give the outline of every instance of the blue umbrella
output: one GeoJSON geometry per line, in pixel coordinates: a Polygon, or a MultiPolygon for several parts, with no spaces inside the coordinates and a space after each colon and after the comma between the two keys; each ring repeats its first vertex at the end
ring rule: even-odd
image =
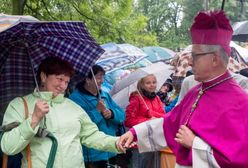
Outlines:
{"type": "Polygon", "coordinates": [[[171,50],[164,48],[155,46],[151,46],[149,47],[145,47],[141,49],[148,55],[147,59],[152,62],[156,62],[170,59],[175,55],[175,54],[176,53],[171,50]]]}
{"type": "Polygon", "coordinates": [[[145,58],[139,61],[134,64],[126,66],[124,69],[136,69],[144,67],[151,65],[152,65],[152,61],[151,63],[148,59],[145,58]]]}
{"type": "Polygon", "coordinates": [[[59,57],[70,62],[78,74],[85,75],[89,72],[90,68],[104,51],[95,41],[91,36],[82,22],[22,22],[22,21],[17,24],[4,31],[0,32],[0,93],[0,105],[8,103],[12,99],[17,96],[21,96],[32,91],[37,84],[35,84],[35,73],[41,61],[47,57],[54,56],[59,57]]]}

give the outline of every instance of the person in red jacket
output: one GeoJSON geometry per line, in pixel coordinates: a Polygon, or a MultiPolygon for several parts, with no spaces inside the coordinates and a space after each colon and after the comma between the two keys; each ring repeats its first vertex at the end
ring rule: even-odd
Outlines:
{"type": "MultiPolygon", "coordinates": [[[[152,74],[150,74],[138,80],[137,89],[135,92],[131,93],[129,100],[129,104],[126,109],[126,118],[125,123],[124,123],[126,127],[132,127],[142,122],[156,118],[158,118],[163,117],[165,113],[164,108],[164,106],[160,99],[156,94],[155,91],[157,86],[157,82],[156,77],[152,74]]],[[[137,149],[133,149],[132,152],[132,167],[135,168],[159,168],[160,166],[160,152],[152,152],[144,153],[140,154],[137,149]]]]}

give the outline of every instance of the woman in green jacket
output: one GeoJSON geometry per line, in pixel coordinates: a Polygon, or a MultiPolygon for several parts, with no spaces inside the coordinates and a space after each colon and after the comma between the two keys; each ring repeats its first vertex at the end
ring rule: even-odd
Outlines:
{"type": "Polygon", "coordinates": [[[45,127],[47,131],[51,132],[56,139],[57,139],[58,145],[53,167],[56,168],[85,168],[84,163],[81,144],[82,145],[100,150],[112,152],[118,152],[116,144],[118,137],[109,136],[99,131],[96,125],[91,121],[89,117],[82,108],[72,101],[64,97],[64,93],[67,88],[70,78],[74,73],[72,66],[67,62],[55,57],[48,57],[40,65],[37,75],[40,85],[39,92],[36,91],[24,97],[28,105],[29,117],[25,119],[24,105],[21,98],[16,98],[11,101],[4,115],[3,124],[4,125],[14,122],[20,122],[19,126],[4,134],[1,141],[1,147],[3,152],[9,155],[13,155],[22,152],[23,156],[22,163],[23,168],[27,168],[27,155],[26,146],[30,143],[31,153],[32,168],[45,168],[47,164],[52,143],[52,142],[48,137],[42,138],[36,136],[39,127],[45,127]]]}

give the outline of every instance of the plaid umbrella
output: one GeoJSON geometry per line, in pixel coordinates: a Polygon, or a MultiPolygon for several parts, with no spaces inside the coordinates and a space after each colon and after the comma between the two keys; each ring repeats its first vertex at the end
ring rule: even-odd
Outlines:
{"type": "Polygon", "coordinates": [[[43,59],[50,56],[56,56],[71,63],[78,74],[84,75],[88,73],[91,67],[104,51],[100,46],[96,44],[95,40],[92,38],[82,22],[20,22],[17,24],[4,31],[0,32],[0,99],[1,108],[12,99],[17,96],[21,96],[30,92],[34,89],[35,86],[33,70],[35,72],[43,59]]]}

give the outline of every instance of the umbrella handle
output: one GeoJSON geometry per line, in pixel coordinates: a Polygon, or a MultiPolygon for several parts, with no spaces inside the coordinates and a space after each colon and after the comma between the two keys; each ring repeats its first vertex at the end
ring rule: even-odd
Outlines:
{"type": "Polygon", "coordinates": [[[221,8],[222,12],[224,10],[225,0],[222,0],[222,4],[221,8]]]}
{"type": "Polygon", "coordinates": [[[90,70],[92,74],[92,76],[94,80],[95,85],[97,90],[98,95],[98,99],[100,99],[101,98],[99,89],[97,83],[95,76],[93,72],[93,70],[91,66],[90,70]]]}

